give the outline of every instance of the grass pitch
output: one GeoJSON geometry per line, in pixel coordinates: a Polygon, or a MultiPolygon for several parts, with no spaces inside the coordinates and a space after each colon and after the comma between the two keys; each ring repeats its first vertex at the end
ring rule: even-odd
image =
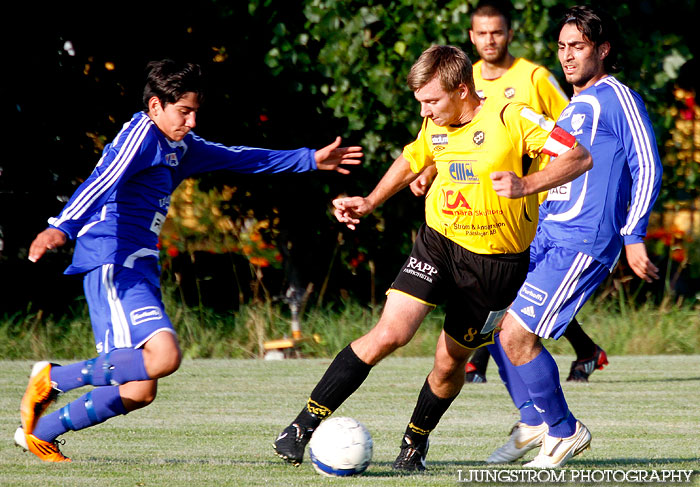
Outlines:
{"type": "MultiPolygon", "coordinates": [[[[485,384],[467,384],[431,436],[427,473],[401,476],[390,469],[419,391],[433,363],[431,358],[390,358],[375,367],[365,384],[334,414],[354,417],[366,425],[374,437],[374,462],[363,476],[350,479],[325,479],[316,474],[307,460],[297,469],[274,457],[271,445],[278,432],[294,418],[331,360],[309,359],[279,361],[237,360],[186,360],[176,374],[161,381],[157,400],[149,407],[86,430],[66,433],[62,451],[74,461],[69,464],[45,464],[13,445],[12,435],[19,422],[19,403],[32,363],[25,361],[0,361],[0,433],[0,486],[8,486],[214,486],[328,486],[453,486],[472,469],[517,468],[520,464],[509,467],[486,467],[483,460],[507,439],[509,428],[518,418],[492,363],[485,384]]],[[[568,462],[566,469],[653,470],[700,469],[700,355],[658,356],[612,356],[610,367],[594,373],[589,384],[562,383],[572,410],[593,432],[592,449],[568,462]]],[[[564,381],[572,357],[556,356],[564,381]]],[[[79,389],[59,398],[59,406],[85,392],[79,389]]],[[[690,482],[672,485],[700,485],[700,474],[694,474],[690,482]]]]}

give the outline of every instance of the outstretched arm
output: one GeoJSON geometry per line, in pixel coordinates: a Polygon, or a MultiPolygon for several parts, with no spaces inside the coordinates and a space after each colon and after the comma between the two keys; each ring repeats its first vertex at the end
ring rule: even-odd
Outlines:
{"type": "Polygon", "coordinates": [[[376,208],[382,204],[398,191],[404,188],[418,176],[411,170],[409,161],[401,155],[395,161],[371,193],[366,197],[344,197],[333,200],[334,209],[334,214],[339,221],[346,224],[351,229],[355,230],[355,225],[359,223],[359,218],[370,213],[376,208]]]}
{"type": "Polygon", "coordinates": [[[334,170],[342,174],[347,174],[350,172],[340,165],[356,165],[360,163],[360,158],[363,157],[362,147],[358,146],[343,147],[339,147],[341,142],[341,137],[337,136],[334,142],[323,148],[316,151],[314,155],[318,170],[334,170]]]}

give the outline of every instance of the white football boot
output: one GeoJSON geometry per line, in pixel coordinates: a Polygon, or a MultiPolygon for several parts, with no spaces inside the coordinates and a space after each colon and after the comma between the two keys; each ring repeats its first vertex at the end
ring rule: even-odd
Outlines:
{"type": "Polygon", "coordinates": [[[565,438],[552,437],[548,434],[545,435],[540,452],[532,461],[525,464],[525,467],[548,469],[561,467],[570,459],[590,447],[591,437],[590,431],[580,421],[576,421],[576,430],[572,436],[565,438]]]}
{"type": "Polygon", "coordinates": [[[492,464],[512,462],[522,457],[529,451],[541,445],[548,428],[547,424],[543,422],[540,425],[532,426],[519,422],[512,427],[508,441],[489,456],[486,462],[492,464]]]}

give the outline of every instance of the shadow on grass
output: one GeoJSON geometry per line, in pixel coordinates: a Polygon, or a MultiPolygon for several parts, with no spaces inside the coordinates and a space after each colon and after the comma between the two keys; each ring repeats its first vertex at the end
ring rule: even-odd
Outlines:
{"type": "Polygon", "coordinates": [[[607,383],[611,384],[620,383],[666,383],[677,382],[700,381],[700,376],[696,377],[670,378],[662,378],[652,379],[648,378],[627,380],[617,380],[603,379],[597,380],[593,382],[567,382],[567,384],[580,384],[607,383]]]}
{"type": "MultiPolygon", "coordinates": [[[[700,460],[698,457],[678,458],[629,458],[607,459],[585,461],[581,461],[582,464],[591,469],[607,469],[624,466],[633,466],[640,469],[651,469],[663,465],[683,463],[693,463],[697,464],[700,460]]],[[[574,466],[576,463],[570,462],[566,466],[574,466]]]]}
{"type": "MultiPolygon", "coordinates": [[[[91,456],[76,458],[79,463],[120,464],[134,465],[139,464],[162,465],[192,464],[199,465],[214,465],[263,466],[267,467],[276,466],[293,469],[297,468],[275,459],[256,461],[228,459],[215,459],[203,457],[175,458],[154,458],[150,461],[128,458],[115,458],[91,456]]],[[[684,463],[700,463],[700,457],[690,457],[684,458],[676,457],[674,458],[626,458],[591,460],[583,459],[574,459],[567,463],[565,468],[575,468],[600,469],[627,466],[634,466],[638,468],[652,468],[660,465],[684,463]]],[[[470,468],[503,470],[508,469],[518,470],[523,469],[523,464],[488,464],[482,461],[428,461],[427,466],[427,472],[436,471],[442,472],[451,468],[457,469],[470,468]]],[[[368,476],[397,476],[417,474],[421,472],[407,472],[392,470],[392,462],[372,462],[370,468],[363,475],[368,476]]]]}

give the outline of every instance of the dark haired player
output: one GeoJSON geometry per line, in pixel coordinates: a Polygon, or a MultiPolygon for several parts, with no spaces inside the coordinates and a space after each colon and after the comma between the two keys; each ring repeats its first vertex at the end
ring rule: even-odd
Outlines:
{"type": "Polygon", "coordinates": [[[646,282],[658,278],[658,270],[648,257],[644,243],[649,216],[660,189],[662,170],[651,122],[640,96],[608,73],[615,72],[619,46],[615,22],[603,12],[587,6],[579,6],[568,9],[560,24],[558,55],[566,80],[574,86],[574,97],[556,122],[588,149],[594,160],[593,168],[566,185],[553,189],[541,206],[537,232],[531,247],[530,271],[501,325],[502,330],[489,347],[506,386],[521,416],[507,443],[492,454],[488,461],[495,463],[514,461],[541,444],[540,453],[525,466],[541,468],[558,468],[590,445],[590,431],[570,412],[561,387],[556,363],[540,342],[540,338],[560,338],[580,308],[616,265],[623,247],[631,269],[646,282]]]}
{"type": "Polygon", "coordinates": [[[305,148],[286,152],[239,146],[229,147],[207,141],[192,133],[202,97],[202,78],[199,66],[164,60],[150,63],[143,99],[146,110],[136,113],[104,150],[100,160],[90,176],[76,191],[58,216],[49,220],[50,226],[36,237],[30,246],[29,259],[36,262],[49,250],[64,245],[68,239],[76,239],[75,253],[66,274],[84,274],[84,284],[98,355],[92,359],[64,366],[43,362],[36,363],[21,403],[21,427],[15,431],[15,442],[47,462],[69,461],[58,448],[57,437],[70,430],[77,431],[148,405],[155,399],[158,379],[173,373],[180,366],[181,354],[175,332],[161,301],[157,243],[160,230],[167,214],[171,194],[183,179],[198,174],[221,169],[242,173],[304,172],[319,169],[348,172],[338,164],[357,164],[361,147],[339,148],[340,139],[318,151],[305,148]],[[87,385],[94,386],[89,392],[52,413],[41,417],[58,394],[87,385]]]}

